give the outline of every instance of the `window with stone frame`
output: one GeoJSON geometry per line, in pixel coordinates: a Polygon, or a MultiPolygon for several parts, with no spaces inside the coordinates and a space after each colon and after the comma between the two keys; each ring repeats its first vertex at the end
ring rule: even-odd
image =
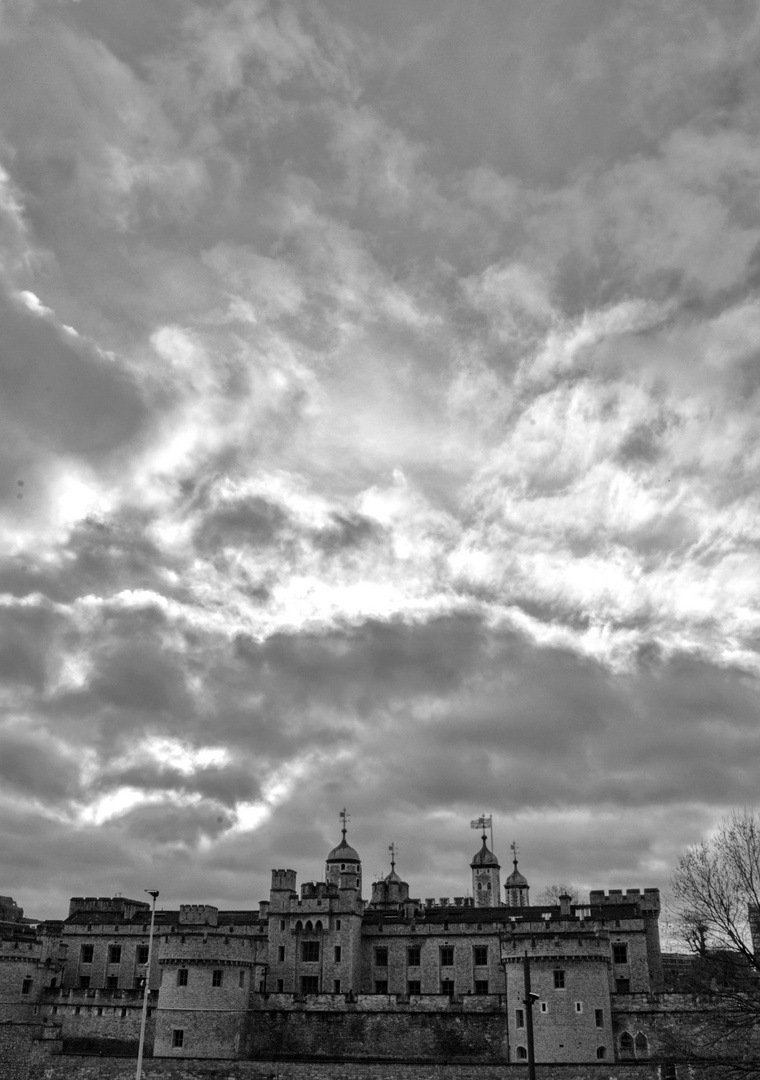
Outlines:
{"type": "Polygon", "coordinates": [[[301,976],[301,990],[302,994],[315,994],[319,993],[319,977],[315,975],[301,976]]]}
{"type": "Polygon", "coordinates": [[[375,980],[375,994],[388,994],[388,984],[387,980],[375,980]]]}
{"type": "Polygon", "coordinates": [[[615,978],[615,993],[624,994],[630,993],[630,978],[615,978]]]}
{"type": "Polygon", "coordinates": [[[118,976],[112,975],[106,976],[106,989],[117,989],[119,980],[118,981],[118,976]]]}
{"type": "Polygon", "coordinates": [[[562,969],[555,969],[553,972],[554,989],[565,989],[565,971],[562,969]]]}
{"type": "Polygon", "coordinates": [[[473,951],[474,957],[474,966],[488,966],[488,945],[479,945],[474,947],[473,951]]]}
{"type": "Polygon", "coordinates": [[[453,980],[447,979],[441,979],[441,993],[453,997],[455,993],[455,984],[453,980]]]}
{"type": "Polygon", "coordinates": [[[25,996],[30,994],[32,989],[33,984],[33,980],[29,977],[23,978],[21,993],[25,996]]]}
{"type": "Polygon", "coordinates": [[[607,1056],[607,1050],[605,1046],[599,1046],[596,1051],[596,1055],[597,1059],[605,1059],[607,1056]]]}
{"type": "Polygon", "coordinates": [[[475,980],[474,984],[475,994],[483,995],[487,995],[489,992],[489,984],[488,980],[475,980]]]}
{"type": "Polygon", "coordinates": [[[522,1046],[518,1046],[516,1049],[516,1055],[518,1060],[526,1060],[528,1056],[526,1047],[522,1046]]]}
{"type": "Polygon", "coordinates": [[[78,984],[80,989],[87,989],[90,987],[91,975],[80,975],[79,977],[78,984]]]}
{"type": "Polygon", "coordinates": [[[184,1029],[173,1029],[172,1034],[172,1048],[183,1048],[184,1044],[184,1029]]]}
{"type": "Polygon", "coordinates": [[[421,946],[417,945],[415,946],[411,946],[407,948],[407,965],[411,967],[416,967],[421,965],[421,946]]]}
{"type": "Polygon", "coordinates": [[[628,947],[626,943],[617,942],[612,944],[613,960],[614,964],[628,964],[628,947]]]}
{"type": "Polygon", "coordinates": [[[189,968],[179,968],[177,972],[177,987],[183,987],[188,985],[188,980],[189,968]]]}
{"type": "Polygon", "coordinates": [[[421,982],[418,980],[410,980],[407,984],[407,991],[409,995],[419,995],[421,992],[421,982]]]}
{"type": "Polygon", "coordinates": [[[141,944],[137,946],[136,957],[136,961],[138,965],[148,964],[149,946],[146,944],[141,944]]]}
{"type": "Polygon", "coordinates": [[[336,995],[341,993],[341,979],[335,979],[334,982],[333,991],[336,995]]]}
{"type": "Polygon", "coordinates": [[[388,948],[384,946],[378,946],[374,948],[374,965],[377,967],[388,967],[388,948]]]}
{"type": "Polygon", "coordinates": [[[285,954],[286,950],[284,945],[278,946],[278,952],[277,958],[280,963],[285,962],[285,954]]]}
{"type": "Polygon", "coordinates": [[[284,979],[276,979],[276,993],[284,993],[284,979]]]}
{"type": "Polygon", "coordinates": [[[320,957],[320,941],[303,941],[301,944],[301,958],[303,962],[310,963],[318,962],[320,957]]]}
{"type": "Polygon", "coordinates": [[[595,1026],[598,1028],[604,1028],[604,1009],[595,1009],[595,1026]]]}
{"type": "Polygon", "coordinates": [[[454,950],[453,946],[442,946],[440,949],[440,966],[445,967],[454,966],[454,950]]]}
{"type": "Polygon", "coordinates": [[[122,948],[121,945],[115,945],[111,944],[108,949],[108,964],[117,964],[121,962],[121,952],[122,948]]]}
{"type": "Polygon", "coordinates": [[[211,983],[212,987],[220,988],[223,984],[223,969],[216,969],[212,971],[212,978],[211,983]]]}
{"type": "Polygon", "coordinates": [[[342,946],[334,946],[334,963],[341,963],[342,953],[342,946]]]}
{"type": "Polygon", "coordinates": [[[94,946],[91,944],[82,944],[80,952],[80,964],[90,964],[93,962],[94,950],[94,946]]]}
{"type": "Polygon", "coordinates": [[[515,1010],[516,1028],[525,1028],[525,1014],[524,1009],[519,1008],[515,1010]]]}

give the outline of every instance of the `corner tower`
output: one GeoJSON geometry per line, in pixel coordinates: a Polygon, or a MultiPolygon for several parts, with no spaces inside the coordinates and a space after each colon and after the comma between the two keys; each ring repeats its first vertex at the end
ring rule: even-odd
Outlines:
{"type": "Polygon", "coordinates": [[[342,839],[339,845],[330,851],[326,859],[325,874],[325,881],[343,889],[355,889],[361,896],[362,880],[361,861],[359,855],[346,841],[347,823],[350,817],[345,808],[339,814],[342,821],[342,839]]]}
{"type": "Polygon", "coordinates": [[[481,850],[473,857],[470,865],[472,872],[472,887],[475,907],[494,907],[501,906],[500,895],[500,865],[497,858],[487,847],[487,837],[484,824],[483,829],[481,850]]]}

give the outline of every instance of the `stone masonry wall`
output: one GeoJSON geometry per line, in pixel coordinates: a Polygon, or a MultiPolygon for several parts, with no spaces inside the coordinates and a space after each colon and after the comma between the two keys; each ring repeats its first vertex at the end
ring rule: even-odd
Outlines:
{"type": "Polygon", "coordinates": [[[53,1056],[61,1051],[57,1028],[37,1023],[20,1023],[6,1022],[0,1024],[0,1075],[3,1080],[35,1080],[39,1077],[45,1077],[53,1056]]]}
{"type": "MultiPolygon", "coordinates": [[[[143,1080],[505,1080],[528,1080],[527,1067],[518,1065],[435,1065],[368,1063],[263,1062],[215,1063],[199,1060],[167,1061],[152,1060],[144,1063],[143,1080]]],[[[134,1063],[121,1060],[66,1057],[53,1059],[46,1064],[32,1069],[27,1076],[20,1076],[19,1080],[134,1080],[134,1063]]],[[[660,1080],[659,1066],[651,1063],[641,1064],[602,1063],[598,1065],[555,1065],[541,1067],[541,1080],[609,1080],[614,1076],[615,1080],[660,1080]]],[[[8,1080],[18,1079],[9,1075],[8,1080]]]]}

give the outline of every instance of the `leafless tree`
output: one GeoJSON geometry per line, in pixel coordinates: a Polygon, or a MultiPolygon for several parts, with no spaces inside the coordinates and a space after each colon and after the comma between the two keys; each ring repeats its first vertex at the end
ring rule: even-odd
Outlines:
{"type": "Polygon", "coordinates": [[[709,838],[688,849],[680,858],[671,883],[674,899],[678,906],[683,937],[693,957],[683,988],[691,997],[694,1007],[691,1018],[680,1023],[678,1029],[670,1032],[671,1050],[690,1059],[706,1078],[760,1076],[760,815],[750,810],[732,813],[709,838]]]}
{"type": "Polygon", "coordinates": [[[558,905],[563,894],[570,895],[572,903],[577,905],[585,902],[578,888],[571,884],[560,883],[547,886],[536,898],[537,904],[558,905]]]}

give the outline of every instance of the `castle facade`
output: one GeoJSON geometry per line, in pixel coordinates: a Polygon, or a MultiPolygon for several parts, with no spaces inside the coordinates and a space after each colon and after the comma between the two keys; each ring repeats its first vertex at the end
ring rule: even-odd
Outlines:
{"type": "Polygon", "coordinates": [[[361,857],[347,841],[344,817],[341,842],[327,854],[324,881],[298,885],[294,869],[273,869],[269,897],[252,910],[228,911],[198,903],[157,911],[149,965],[150,905],[121,897],[74,897],[67,918],[29,926],[13,907],[0,910],[0,1019],[41,1019],[61,1026],[65,1049],[136,1054],[145,978],[150,988],[146,1048],[155,1058],[359,1057],[524,1062],[528,1056],[528,1030],[532,1022],[536,1062],[581,1063],[649,1058],[656,1053],[657,1024],[663,1012],[663,967],[658,928],[659,890],[592,891],[587,904],[573,904],[566,895],[555,905],[532,905],[528,880],[518,871],[516,855],[501,898],[500,864],[484,838],[470,865],[471,896],[414,899],[392,862],[389,874],[372,885],[370,901],[363,900],[361,857]]]}

